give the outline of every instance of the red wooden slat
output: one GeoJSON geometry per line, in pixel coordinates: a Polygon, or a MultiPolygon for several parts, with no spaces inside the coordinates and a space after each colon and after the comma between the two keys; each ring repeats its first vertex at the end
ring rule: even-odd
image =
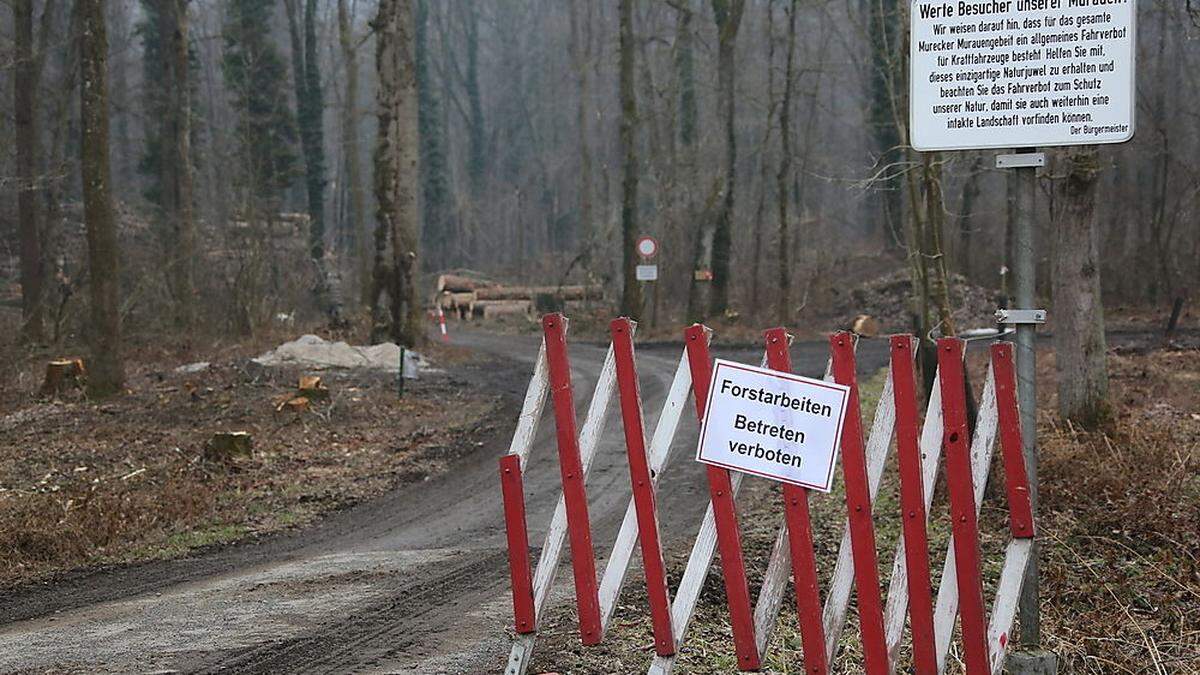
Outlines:
{"type": "Polygon", "coordinates": [[[849,332],[839,332],[830,336],[833,374],[835,381],[851,388],[841,445],[842,460],[846,489],[846,499],[858,602],[858,609],[864,654],[864,669],[870,675],[887,673],[888,663],[877,562],[877,553],[872,513],[872,508],[863,436],[853,339],[849,332]]]}
{"type": "Polygon", "coordinates": [[[1017,397],[1012,342],[997,342],[990,348],[996,387],[999,428],[1010,514],[1010,530],[1014,538],[1032,538],[1035,533],[1035,524],[1031,502],[1031,497],[1023,449],[1022,432],[1017,397]]]}
{"type": "Polygon", "coordinates": [[[955,563],[964,658],[968,675],[987,675],[990,671],[986,635],[986,621],[980,571],[980,549],[968,437],[963,365],[965,342],[957,338],[940,338],[938,342],[938,360],[943,410],[944,430],[943,440],[954,542],[955,563]]]}
{"type": "Polygon", "coordinates": [[[572,387],[566,341],[566,319],[562,314],[554,313],[542,317],[556,426],[558,450],[565,503],[581,638],[584,645],[598,644],[602,638],[601,620],[595,566],[582,464],[579,447],[572,387]]]}
{"type": "MultiPolygon", "coordinates": [[[[744,670],[757,670],[761,665],[757,650],[749,592],[729,471],[723,468],[707,465],[706,469],[717,534],[718,545],[739,669],[744,670]]],[[[712,364],[708,343],[708,329],[696,323],[685,330],[685,341],[691,374],[698,418],[703,423],[707,398],[712,376],[712,364]]]]}
{"type": "Polygon", "coordinates": [[[520,457],[516,455],[504,455],[499,462],[512,591],[514,616],[514,628],[517,633],[531,633],[535,631],[536,625],[532,579],[520,457]]]}
{"type": "MultiPolygon", "coordinates": [[[[805,673],[824,674],[829,671],[825,647],[825,635],[822,620],[822,611],[809,506],[809,489],[784,483],[783,494],[797,604],[804,658],[805,673]]],[[[765,337],[768,366],[774,370],[791,373],[792,367],[789,349],[789,337],[783,327],[766,330],[765,337]]]]}
{"type": "Polygon", "coordinates": [[[936,647],[933,619],[933,608],[922,473],[922,459],[919,443],[920,430],[913,356],[914,337],[910,335],[895,335],[890,338],[891,356],[891,368],[896,415],[896,428],[902,514],[902,527],[905,545],[905,563],[909,592],[908,609],[913,638],[913,660],[915,672],[921,675],[935,675],[937,671],[936,647]]]}
{"type": "Polygon", "coordinates": [[[611,322],[610,330],[614,352],[621,410],[644,570],[651,613],[656,653],[661,656],[669,656],[675,653],[671,619],[670,600],[657,521],[654,487],[646,453],[644,425],[632,338],[634,323],[623,316],[611,322]]]}

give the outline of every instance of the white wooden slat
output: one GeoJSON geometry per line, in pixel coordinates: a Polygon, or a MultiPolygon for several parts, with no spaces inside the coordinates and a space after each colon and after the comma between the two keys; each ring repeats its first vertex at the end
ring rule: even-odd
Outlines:
{"type": "Polygon", "coordinates": [[[779,611],[783,603],[788,581],[791,577],[791,555],[787,523],[785,517],[781,522],[756,604],[754,618],[756,644],[760,655],[765,655],[771,636],[776,625],[779,611]]]}
{"type": "MultiPolygon", "coordinates": [[[[832,665],[844,624],[854,580],[853,559],[848,517],[847,517],[830,587],[823,613],[823,621],[826,637],[826,649],[828,661],[832,665]]],[[[895,407],[892,375],[889,369],[885,385],[876,409],[876,414],[866,448],[869,493],[873,505],[879,489],[886,460],[889,453],[895,426],[895,407]]]]}
{"type": "MultiPolygon", "coordinates": [[[[980,511],[995,446],[994,442],[998,420],[993,370],[989,365],[984,393],[979,408],[975,436],[970,451],[976,516],[980,511]]],[[[949,645],[957,615],[959,597],[956,577],[953,534],[951,535],[938,591],[934,614],[935,639],[939,673],[944,671],[949,645]]]]}
{"type": "MultiPolygon", "coordinates": [[[[755,610],[756,639],[760,653],[764,651],[777,623],[776,619],[784,598],[787,583],[791,575],[791,553],[787,541],[787,530],[786,519],[782,519],[781,526],[768,565],[755,610]]],[[[893,379],[889,368],[883,394],[878,402],[867,446],[869,483],[874,486],[871,491],[873,497],[881,480],[884,465],[894,427],[895,417],[894,399],[892,395],[893,379]]],[[[831,379],[831,363],[827,363],[825,380],[831,379]]]]}
{"type": "MultiPolygon", "coordinates": [[[[685,350],[677,368],[648,449],[648,459],[653,485],[657,485],[661,472],[668,460],[671,446],[683,412],[687,405],[691,388],[691,374],[685,350]]],[[[606,628],[611,617],[621,590],[633,552],[638,540],[638,529],[635,504],[631,497],[601,581],[599,592],[602,628],[606,628]]]]}
{"type": "MultiPolygon", "coordinates": [[[[710,499],[672,605],[672,624],[676,648],[681,649],[701,591],[713,558],[717,541],[715,518],[712,504],[710,499]]],[[[653,675],[668,675],[672,672],[676,659],[675,655],[666,657],[655,655],[647,672],[653,675]]],[[[730,471],[731,497],[736,498],[745,474],[737,471],[730,471]]],[[[763,368],[766,364],[765,353],[760,363],[763,368]]]]}
{"type": "Polygon", "coordinates": [[[991,620],[988,631],[989,658],[993,675],[999,675],[1003,669],[1019,599],[1020,591],[1033,549],[1034,542],[1032,538],[1012,539],[1006,550],[1005,559],[991,613],[991,620]]]}
{"type": "MultiPolygon", "coordinates": [[[[580,456],[585,479],[592,463],[616,384],[615,353],[610,345],[604,361],[579,438],[580,456]]],[[[565,497],[560,494],[534,574],[535,617],[540,622],[559,564],[567,531],[565,497]]],[[[514,642],[505,672],[509,675],[522,675],[528,667],[535,641],[534,634],[519,635],[514,642]]]]}
{"type": "MultiPolygon", "coordinates": [[[[677,650],[682,647],[685,634],[691,620],[714,554],[717,541],[715,519],[711,501],[707,509],[674,600],[672,604],[672,623],[677,650]]],[[[667,675],[672,672],[676,656],[664,657],[655,655],[647,673],[659,675],[667,675]]],[[[731,486],[732,496],[736,498],[745,474],[731,470],[731,486]]]]}
{"type": "MultiPolygon", "coordinates": [[[[908,606],[908,583],[905,563],[906,547],[902,536],[897,543],[885,608],[885,631],[889,660],[889,670],[894,671],[902,641],[908,606]]],[[[927,523],[934,492],[935,482],[941,458],[943,427],[940,386],[936,386],[941,372],[935,372],[934,386],[930,395],[919,443],[922,460],[922,484],[927,523]]]]}
{"type": "Polygon", "coordinates": [[[534,371],[528,387],[508,454],[519,456],[522,470],[525,468],[549,391],[549,381],[545,342],[543,338],[535,364],[534,371]]]}

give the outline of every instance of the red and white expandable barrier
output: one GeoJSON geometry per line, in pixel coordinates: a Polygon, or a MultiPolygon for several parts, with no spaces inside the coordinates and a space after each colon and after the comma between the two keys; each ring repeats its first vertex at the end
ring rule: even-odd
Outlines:
{"type": "Polygon", "coordinates": [[[437,318],[438,320],[441,338],[443,342],[448,342],[448,336],[443,308],[439,304],[437,308],[437,318]]]}
{"type": "MultiPolygon", "coordinates": [[[[656,651],[648,672],[671,673],[715,551],[719,552],[739,669],[758,669],[777,620],[788,578],[794,578],[806,673],[827,673],[836,654],[853,587],[857,586],[865,673],[894,672],[907,617],[912,628],[913,667],[917,673],[942,673],[956,616],[962,617],[963,655],[968,673],[998,673],[1002,668],[1023,574],[1032,551],[1034,524],[1022,451],[1011,344],[995,343],[973,439],[968,435],[963,366],[965,342],[949,337],[938,342],[939,369],[922,430],[919,426],[914,367],[915,337],[892,336],[889,372],[869,436],[864,444],[855,371],[855,337],[848,333],[833,334],[826,378],[851,387],[851,400],[841,446],[848,517],[823,608],[806,488],[784,485],[784,516],[755,608],[751,608],[734,499],[745,474],[707,466],[710,501],[673,602],[667,586],[654,493],[690,391],[701,422],[712,372],[708,329],[696,324],[685,331],[685,348],[647,450],[633,344],[634,322],[619,318],[610,325],[612,341],[581,431],[576,431],[564,316],[554,313],[543,318],[544,339],[510,450],[500,461],[513,596],[516,636],[506,672],[516,675],[527,669],[538,624],[561,557],[563,540],[569,536],[582,643],[600,643],[613,612],[636,541],[642,550],[656,651]],[[584,485],[615,387],[618,391],[633,495],[598,587],[584,485]],[[563,490],[548,531],[536,571],[531,571],[521,477],[547,397],[553,399],[563,490]],[[998,431],[1003,454],[1012,533],[988,625],[983,603],[977,518],[998,431]],[[903,536],[897,546],[886,607],[880,595],[872,503],[878,492],[893,434],[897,440],[903,536]],[[935,605],[932,600],[927,529],[935,476],[944,447],[953,532],[935,605]]],[[[765,362],[773,369],[790,372],[789,337],[782,328],[765,333],[765,362]]]]}

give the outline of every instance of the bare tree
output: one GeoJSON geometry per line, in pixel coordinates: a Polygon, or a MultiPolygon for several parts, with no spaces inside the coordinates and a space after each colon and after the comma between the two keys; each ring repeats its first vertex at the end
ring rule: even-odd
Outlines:
{"type": "Polygon", "coordinates": [[[91,358],[88,382],[88,392],[96,397],[118,393],[124,385],[124,372],[121,354],[121,323],[119,309],[119,272],[117,230],[111,193],[108,102],[107,39],[103,0],[77,0],[76,10],[80,13],[81,37],[80,62],[81,104],[81,170],[85,219],[87,234],[91,305],[89,335],[91,358]]]}
{"type": "Polygon", "coordinates": [[[418,223],[417,194],[419,183],[419,161],[416,70],[413,54],[415,17],[412,0],[381,0],[374,24],[376,35],[376,61],[378,81],[378,143],[375,153],[375,192],[377,204],[377,221],[375,261],[375,288],[372,292],[376,318],[382,314],[378,311],[381,294],[386,290],[391,300],[391,337],[399,343],[411,346],[420,340],[421,312],[416,285],[418,277],[418,223]],[[385,253],[389,235],[392,243],[391,265],[388,270],[385,253]]]}
{"type": "Polygon", "coordinates": [[[790,242],[787,188],[791,172],[791,130],[790,113],[794,88],[795,70],[796,27],[798,8],[798,0],[791,0],[787,13],[788,19],[788,36],[783,100],[779,112],[779,120],[781,136],[781,162],[777,173],[778,243],[779,248],[778,273],[779,294],[776,314],[779,324],[785,326],[791,323],[791,274],[789,253],[791,246],[790,242]]]}
{"type": "Polygon", "coordinates": [[[35,113],[36,96],[45,60],[47,30],[53,19],[56,2],[49,0],[43,9],[40,46],[34,49],[34,0],[15,0],[12,8],[15,26],[15,68],[13,104],[15,121],[20,268],[23,332],[24,338],[35,343],[44,339],[44,291],[45,275],[43,267],[42,216],[38,203],[39,130],[35,113]]]}
{"type": "Polygon", "coordinates": [[[359,133],[357,104],[359,87],[358,46],[354,33],[353,19],[350,14],[347,0],[338,0],[337,6],[339,43],[345,71],[345,101],[342,116],[341,134],[349,196],[349,208],[350,228],[355,242],[362,304],[370,304],[370,251],[365,222],[365,199],[360,161],[359,133]]]}
{"type": "Polygon", "coordinates": [[[158,16],[160,34],[164,42],[166,105],[161,124],[162,159],[161,164],[161,204],[164,217],[171,225],[174,236],[170,276],[177,305],[177,323],[184,328],[190,327],[194,319],[194,272],[196,241],[193,202],[193,177],[191,151],[191,102],[188,13],[186,0],[167,0],[161,4],[158,16]]]}
{"type": "Polygon", "coordinates": [[[709,315],[722,316],[728,308],[729,286],[732,246],[732,222],[735,204],[737,149],[735,121],[736,99],[735,45],[745,5],[745,0],[712,0],[712,10],[718,33],[718,88],[717,95],[725,141],[723,201],[717,216],[713,239],[712,293],[709,305],[709,315]]]}
{"type": "Polygon", "coordinates": [[[1067,173],[1062,188],[1062,206],[1053,228],[1055,238],[1052,289],[1055,326],[1053,331],[1058,379],[1058,408],[1061,416],[1086,428],[1096,427],[1108,415],[1106,352],[1103,309],[1101,301],[1099,241],[1095,212],[1098,178],[1100,172],[1099,155],[1094,147],[1085,146],[1070,150],[1067,156],[1067,173]]]}
{"type": "Polygon", "coordinates": [[[638,222],[637,208],[639,172],[636,144],[637,122],[637,106],[634,79],[634,40],[632,24],[632,0],[620,0],[619,54],[620,66],[619,86],[622,112],[620,130],[620,138],[623,151],[622,211],[621,241],[624,285],[621,306],[622,314],[635,319],[640,318],[644,306],[640,285],[636,278],[637,254],[635,250],[638,222]]]}

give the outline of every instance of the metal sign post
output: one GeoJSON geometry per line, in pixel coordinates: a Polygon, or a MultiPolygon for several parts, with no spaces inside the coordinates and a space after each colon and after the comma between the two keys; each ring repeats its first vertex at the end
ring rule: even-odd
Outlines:
{"type": "MultiPolygon", "coordinates": [[[[1019,413],[1025,462],[1029,482],[1031,510],[1036,513],[1038,497],[1036,427],[1036,325],[1045,321],[1046,311],[1035,307],[1036,285],[1036,267],[1034,234],[1036,218],[1036,174],[1038,167],[1045,166],[1045,155],[1029,147],[1011,155],[1001,155],[996,158],[996,168],[1011,168],[1017,172],[1017,185],[1014,197],[1013,249],[1010,253],[1011,258],[1014,308],[997,312],[998,322],[1016,325],[1016,372],[1019,413]]],[[[1039,592],[1039,556],[1038,545],[1035,540],[1019,597],[1020,650],[1010,656],[1010,671],[1014,673],[1037,674],[1057,673],[1057,660],[1054,654],[1041,651],[1039,592]]]]}
{"type": "MultiPolygon", "coordinates": [[[[646,298],[647,283],[657,282],[658,278],[658,265],[653,263],[660,249],[657,239],[648,235],[641,235],[636,242],[636,249],[643,262],[636,266],[636,278],[641,287],[642,297],[646,298]]],[[[657,324],[658,304],[658,296],[657,283],[651,287],[652,295],[649,325],[653,328],[657,324]]]]}

